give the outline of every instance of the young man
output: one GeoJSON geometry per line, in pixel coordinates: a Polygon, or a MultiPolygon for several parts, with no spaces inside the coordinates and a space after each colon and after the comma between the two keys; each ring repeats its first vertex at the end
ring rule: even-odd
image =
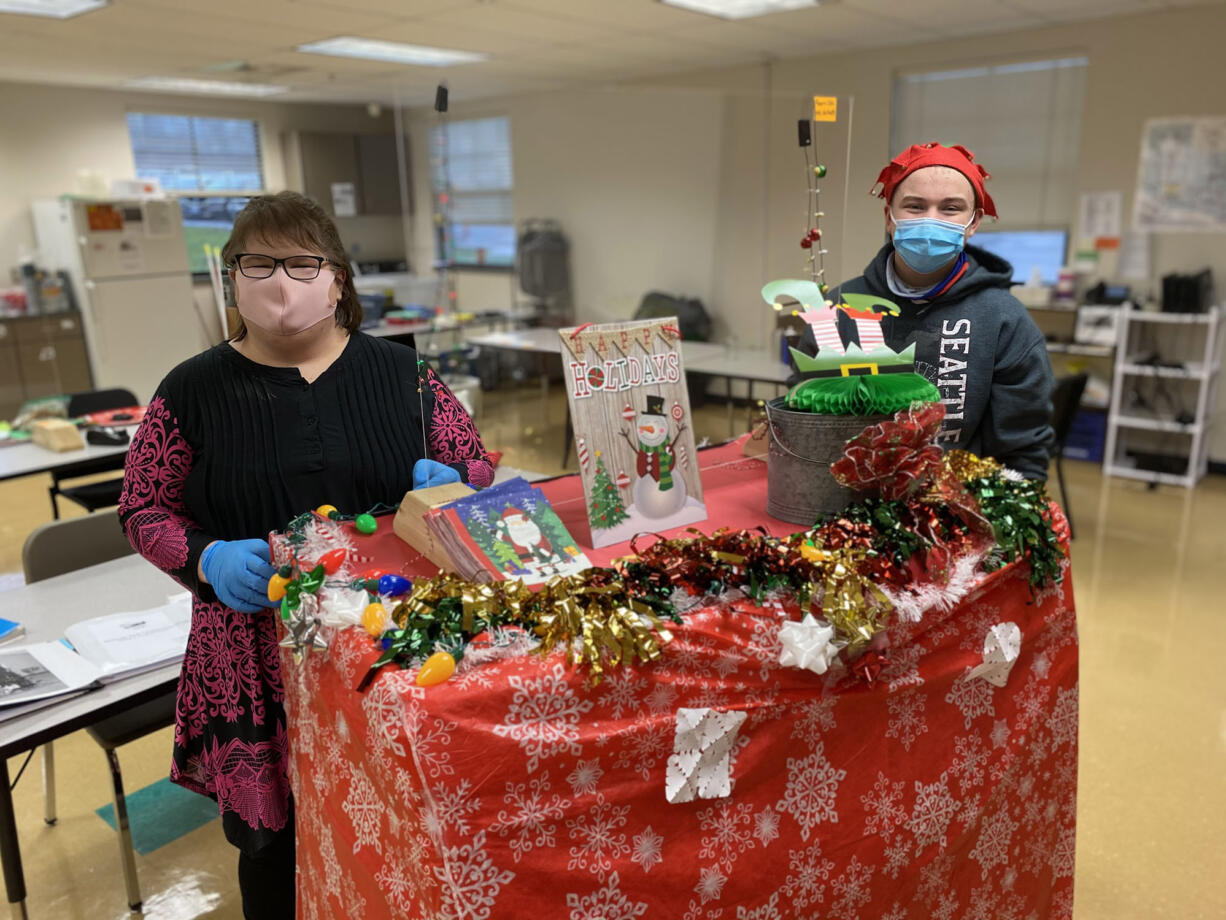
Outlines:
{"type": "MultiPolygon", "coordinates": [[[[983,186],[989,175],[965,148],[931,143],[912,146],[885,166],[871,192],[885,199],[885,226],[890,239],[862,274],[827,294],[836,304],[843,292],[867,293],[890,299],[900,307],[901,315],[883,317],[882,329],[886,344],[895,351],[916,344],[916,370],[938,386],[947,414],[938,441],[946,448],[962,448],[995,459],[1031,479],[1045,480],[1053,435],[1050,423],[1053,380],[1044,338],[1022,304],[1008,292],[1013,272],[1008,262],[984,250],[967,245],[985,214],[996,217],[995,205],[983,186]]],[[[855,323],[840,313],[839,330],[845,343],[858,342],[855,323]]],[[[806,326],[804,350],[815,354],[816,346],[811,327],[806,326]]]]}

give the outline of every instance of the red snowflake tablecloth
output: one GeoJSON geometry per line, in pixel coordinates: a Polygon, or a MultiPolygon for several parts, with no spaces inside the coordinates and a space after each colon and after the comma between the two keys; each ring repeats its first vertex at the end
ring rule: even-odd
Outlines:
{"type": "MultiPolygon", "coordinates": [[[[851,918],[1001,920],[1072,916],[1077,749],[1077,641],[1070,579],[1031,600],[1024,568],[1014,566],[982,578],[951,611],[928,610],[920,623],[893,622],[888,631],[887,665],[871,687],[840,667],[822,676],[778,665],[781,612],[742,601],[692,610],[658,663],[612,673],[594,688],[557,653],[487,663],[432,689],[418,688],[410,671],[386,671],[362,694],[353,690],[376,653],[359,628],[338,633],[328,651],[285,666],[298,836],[299,916],[633,920],[637,918],[851,918]],[[733,756],[730,796],[669,805],[664,777],[680,706],[745,712],[733,756]],[[982,661],[985,633],[1002,621],[1016,623],[1022,634],[1021,653],[1003,688],[966,673],[982,661]]],[[[715,524],[743,522],[765,488],[763,471],[725,449],[704,453],[704,480],[715,524]]],[[[560,479],[545,490],[581,543],[586,535],[573,509],[574,485],[560,479]]],[[[399,549],[386,537],[372,553],[382,562],[399,549]]],[[[403,570],[422,568],[408,553],[403,570]]],[[[776,534],[790,527],[766,521],[776,534]]]]}

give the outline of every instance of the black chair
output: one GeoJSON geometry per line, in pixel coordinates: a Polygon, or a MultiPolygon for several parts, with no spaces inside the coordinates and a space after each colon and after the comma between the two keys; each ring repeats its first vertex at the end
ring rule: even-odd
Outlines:
{"type": "MultiPolygon", "coordinates": [[[[117,505],[122,489],[122,476],[74,486],[62,487],[64,481],[123,469],[125,458],[123,454],[89,461],[52,471],[53,482],[49,489],[54,519],[60,518],[56,496],[62,496],[79,505],[89,512],[117,505]]],[[[134,394],[125,388],[89,391],[70,395],[67,410],[69,417],[74,418],[92,413],[135,406],[139,403],[134,394]]]]}
{"type": "Polygon", "coordinates": [[[1069,526],[1070,541],[1075,536],[1073,518],[1063,475],[1062,462],[1065,446],[1088,380],[1088,373],[1078,374],[1057,378],[1052,394],[1052,426],[1055,436],[1052,457],[1055,463],[1062,504],[1069,526]]]}
{"type": "MultiPolygon", "coordinates": [[[[26,582],[31,583],[118,558],[133,552],[121,528],[116,510],[44,524],[33,531],[25,541],[22,556],[26,582]]],[[[132,911],[140,911],[142,903],[119,762],[115,748],[172,724],[174,719],[176,695],[173,691],[90,725],[86,730],[106,753],[112,779],[116,830],[128,902],[132,911]]],[[[56,823],[54,757],[52,743],[43,745],[44,819],[49,826],[56,823]]]]}

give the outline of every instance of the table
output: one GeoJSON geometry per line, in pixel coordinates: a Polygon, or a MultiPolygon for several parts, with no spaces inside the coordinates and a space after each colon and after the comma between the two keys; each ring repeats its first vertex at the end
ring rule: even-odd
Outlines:
{"type": "Polygon", "coordinates": [[[0,481],[24,476],[53,471],[61,476],[72,476],[74,467],[81,467],[80,475],[87,475],[96,461],[109,459],[126,454],[129,445],[111,446],[98,446],[87,443],[83,449],[61,452],[51,451],[28,440],[24,443],[0,446],[0,481]]]}
{"type": "Polygon", "coordinates": [[[393,339],[420,350],[424,354],[434,356],[460,345],[466,340],[468,331],[484,328],[492,330],[501,327],[511,329],[534,318],[533,314],[504,311],[489,311],[462,322],[446,315],[415,323],[395,323],[381,319],[376,325],[362,330],[368,335],[393,339]]]}
{"type": "MultiPolygon", "coordinates": [[[[79,696],[70,697],[0,724],[0,853],[8,900],[14,916],[25,917],[25,884],[6,759],[165,694],[177,685],[181,665],[176,663],[114,682],[79,696]]],[[[55,641],[62,637],[66,628],[81,619],[123,611],[145,609],[164,603],[167,597],[182,590],[178,584],[140,556],[131,555],[32,584],[2,594],[4,616],[21,622],[26,630],[26,643],[55,641]]]]}
{"type": "MultiPolygon", "coordinates": [[[[927,609],[919,623],[895,619],[887,631],[886,667],[871,685],[841,670],[821,676],[777,665],[779,612],[740,600],[691,610],[660,661],[613,673],[594,688],[558,652],[488,662],[434,688],[417,688],[412,670],[384,672],[364,694],[353,690],[377,653],[360,628],[333,634],[330,648],[297,666],[284,656],[297,822],[300,916],[540,918],[889,918],[1071,918],[1076,805],[1078,656],[1072,586],[1068,579],[1031,600],[1022,566],[975,578],[961,601],[948,610],[927,609]],[[669,805],[664,780],[679,706],[745,713],[734,752],[730,796],[669,805]],[[1021,653],[1003,688],[966,675],[981,660],[985,633],[999,622],[1016,622],[1022,634],[1021,653]]],[[[793,529],[765,516],[764,464],[740,457],[738,443],[700,452],[705,498],[715,517],[703,527],[761,522],[773,534],[793,529]]],[[[573,475],[542,484],[554,507],[581,545],[588,541],[582,498],[573,475]]],[[[388,567],[387,533],[364,545],[381,569],[388,567]]],[[[625,545],[592,552],[597,563],[625,550],[625,545]]],[[[404,572],[420,569],[420,558],[401,552],[404,572]]]]}
{"type": "MultiPolygon", "coordinates": [[[[777,359],[770,350],[731,348],[714,343],[684,340],[680,344],[686,373],[725,379],[730,437],[737,434],[733,417],[732,384],[734,380],[745,382],[751,402],[754,382],[785,385],[791,373],[790,367],[777,359]]],[[[491,349],[541,355],[558,355],[561,365],[561,343],[556,329],[537,328],[509,332],[493,333],[467,339],[468,344],[491,349]]],[[[547,394],[548,376],[542,373],[542,399],[547,394]]],[[[567,446],[571,436],[568,420],[567,446]]]]}

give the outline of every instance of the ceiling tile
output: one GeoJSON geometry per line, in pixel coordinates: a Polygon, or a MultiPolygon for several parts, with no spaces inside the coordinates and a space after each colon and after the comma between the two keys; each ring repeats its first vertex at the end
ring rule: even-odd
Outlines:
{"type": "Polygon", "coordinates": [[[506,5],[492,3],[476,6],[465,6],[420,18],[423,22],[455,30],[456,35],[463,35],[463,30],[472,29],[525,38],[546,43],[571,43],[597,40],[607,33],[609,26],[566,17],[561,17],[506,5]]]}
{"type": "Polygon", "coordinates": [[[367,37],[449,49],[479,52],[495,55],[520,52],[548,44],[543,39],[530,35],[520,35],[483,28],[463,28],[427,19],[416,18],[387,24],[377,31],[368,33],[367,37]]]}

